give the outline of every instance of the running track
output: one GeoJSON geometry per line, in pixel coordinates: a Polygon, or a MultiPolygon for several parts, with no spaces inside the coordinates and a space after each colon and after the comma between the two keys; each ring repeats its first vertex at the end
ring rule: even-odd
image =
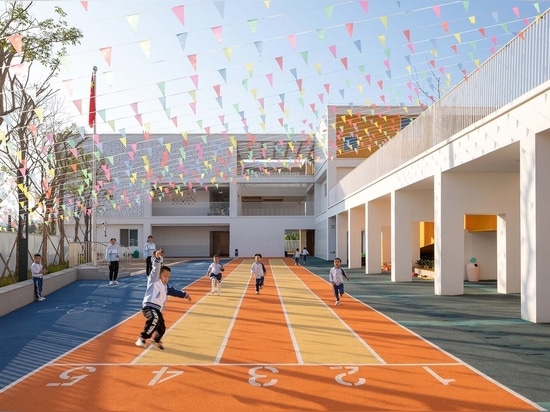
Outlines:
{"type": "MultiPolygon", "coordinates": [[[[264,259],[268,272],[265,286],[259,295],[254,294],[254,281],[250,276],[251,259],[239,259],[226,264],[221,295],[210,294],[210,281],[203,276],[186,287],[194,301],[170,298],[164,313],[168,330],[163,340],[166,349],[136,347],[134,343],[145,322],[138,303],[131,313],[120,312],[121,321],[104,332],[99,332],[79,345],[6,384],[0,391],[0,410],[5,411],[151,411],[155,410],[226,411],[400,411],[518,411],[541,410],[538,406],[477,371],[352,297],[345,296],[340,306],[334,306],[331,285],[289,259],[264,259]]],[[[102,305],[101,316],[105,316],[105,305],[113,299],[109,297],[66,309],[87,311],[90,322],[97,313],[84,306],[102,305]]],[[[105,288],[105,294],[122,292],[124,287],[105,288]]],[[[204,261],[198,273],[205,272],[209,262],[204,261]]],[[[34,354],[40,355],[46,348],[36,346],[34,354]]],[[[12,369],[16,358],[7,363],[12,369]]]]}

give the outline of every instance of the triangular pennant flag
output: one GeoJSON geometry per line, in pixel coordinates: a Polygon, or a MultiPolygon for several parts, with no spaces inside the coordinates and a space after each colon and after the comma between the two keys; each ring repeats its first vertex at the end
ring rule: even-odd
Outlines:
{"type": "Polygon", "coordinates": [[[193,68],[196,73],[197,65],[197,55],[195,54],[191,54],[193,55],[188,55],[187,57],[193,68]]]}
{"type": "Polygon", "coordinates": [[[139,44],[142,50],[148,59],[149,57],[150,59],[150,41],[148,40],[143,41],[139,42],[139,44]]]}
{"type": "Polygon", "coordinates": [[[187,37],[187,33],[180,33],[176,35],[179,43],[180,43],[180,46],[183,51],[185,50],[186,39],[187,37]]]}
{"type": "Polygon", "coordinates": [[[222,18],[224,18],[224,6],[225,2],[223,1],[214,1],[214,3],[216,7],[222,18]]]}
{"type": "Polygon", "coordinates": [[[139,20],[139,16],[137,13],[136,15],[132,15],[126,16],[126,19],[132,29],[135,35],[136,32],[137,33],[138,24],[139,20]]]}
{"type": "Polygon", "coordinates": [[[111,58],[112,48],[110,47],[106,47],[104,48],[100,48],[100,51],[108,65],[109,67],[111,64],[111,58]]]}
{"type": "Polygon", "coordinates": [[[182,4],[181,6],[177,6],[172,8],[172,10],[173,12],[181,23],[182,25],[186,24],[184,22],[184,7],[182,4]]]}
{"type": "Polygon", "coordinates": [[[212,27],[212,31],[217,40],[218,44],[222,42],[222,26],[215,26],[217,27],[212,27]]]}
{"type": "Polygon", "coordinates": [[[252,19],[252,20],[248,20],[249,27],[252,33],[256,34],[257,30],[258,19],[252,19]]]}
{"type": "Polygon", "coordinates": [[[257,41],[253,44],[255,44],[257,51],[260,56],[262,56],[263,46],[263,42],[261,41],[257,41]]]}

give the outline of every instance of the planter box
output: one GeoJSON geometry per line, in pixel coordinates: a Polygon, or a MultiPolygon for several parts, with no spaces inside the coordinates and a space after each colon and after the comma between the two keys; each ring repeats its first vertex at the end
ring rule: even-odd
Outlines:
{"type": "Polygon", "coordinates": [[[414,273],[418,275],[416,276],[423,279],[434,280],[435,278],[435,273],[434,269],[426,268],[421,268],[417,267],[413,269],[414,273]]]}

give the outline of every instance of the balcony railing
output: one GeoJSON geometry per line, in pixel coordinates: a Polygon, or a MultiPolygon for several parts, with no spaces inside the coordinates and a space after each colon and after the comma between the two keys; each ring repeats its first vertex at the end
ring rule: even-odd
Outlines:
{"type": "Polygon", "coordinates": [[[314,213],[313,202],[243,202],[240,215],[243,216],[313,216],[314,213]]]}
{"type": "Polygon", "coordinates": [[[152,216],[158,217],[161,216],[228,216],[230,210],[228,202],[197,202],[190,204],[163,202],[154,202],[152,205],[152,216]]]}

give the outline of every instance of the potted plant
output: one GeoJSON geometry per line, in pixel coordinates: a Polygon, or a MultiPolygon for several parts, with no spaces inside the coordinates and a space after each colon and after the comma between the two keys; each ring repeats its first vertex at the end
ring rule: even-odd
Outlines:
{"type": "Polygon", "coordinates": [[[466,267],[466,272],[468,281],[471,282],[478,282],[480,277],[480,268],[475,257],[472,257],[466,267]]]}

